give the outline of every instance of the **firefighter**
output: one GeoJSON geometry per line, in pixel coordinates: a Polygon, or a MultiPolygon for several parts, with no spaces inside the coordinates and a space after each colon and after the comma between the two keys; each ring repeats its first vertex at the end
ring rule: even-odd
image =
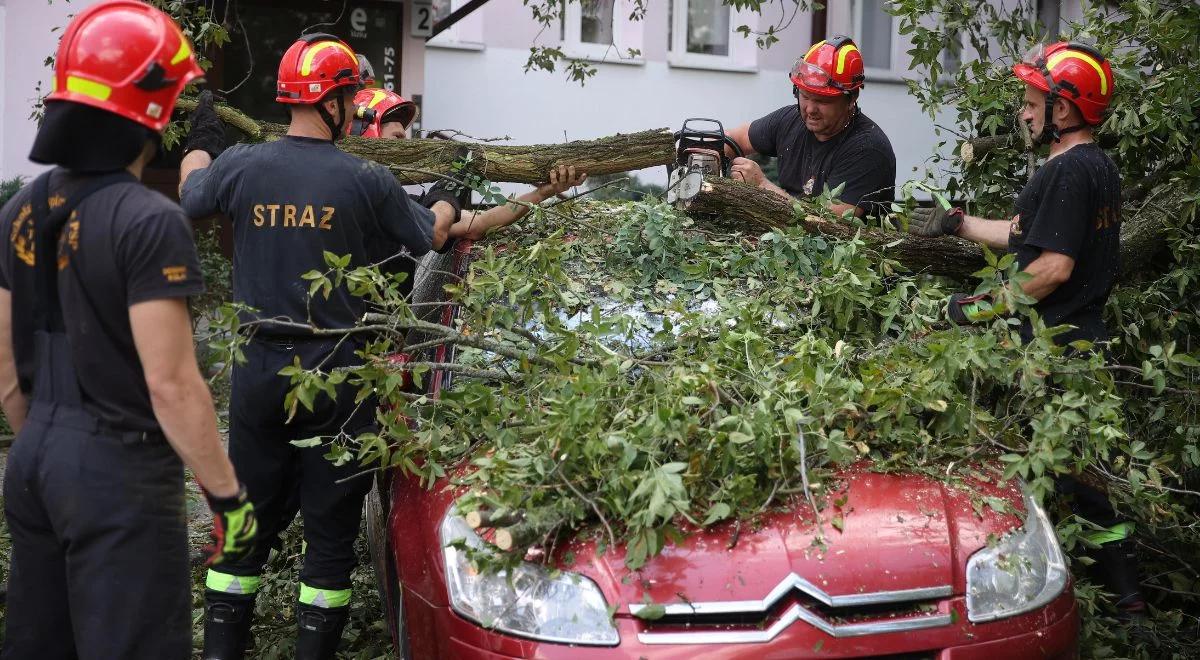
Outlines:
{"type": "Polygon", "coordinates": [[[208,92],[203,92],[192,120],[181,168],[181,202],[193,219],[221,212],[232,221],[234,234],[234,299],[255,310],[244,314],[242,328],[251,337],[245,349],[245,362],[233,367],[230,412],[230,453],[259,515],[261,541],[252,556],[209,570],[206,583],[204,659],[243,658],[261,574],[269,552],[299,510],[304,523],[305,548],[298,595],[296,659],[333,658],[349,612],[354,548],[370,478],[354,478],[354,464],[338,466],[325,458],[326,447],[297,447],[293,440],[344,435],[352,437],[374,425],[374,401],[355,402],[356,388],[338,385],[336,398],[325,396],[284,409],[290,381],[278,371],[293,364],[330,371],[359,364],[363,338],[353,333],[337,336],[319,335],[313,329],[339,330],[353,327],[366,310],[364,301],[339,287],[330,295],[309,297],[304,272],[327,269],[323,254],[349,255],[351,267],[368,264],[367,245],[387,237],[418,255],[447,246],[448,230],[460,211],[452,194],[435,188],[426,194],[427,209],[412,201],[385,167],[354,157],[335,146],[350,126],[360,75],[357,57],[343,41],[329,34],[307,34],[288,47],[278,68],[277,100],[291,111],[287,135],[274,142],[225,148],[223,130],[208,92]]]}
{"type": "MultiPolygon", "coordinates": [[[[778,156],[779,187],[768,180],[757,163],[742,156],[732,161],[731,176],[789,199],[819,196],[825,191],[844,186],[830,207],[835,213],[853,212],[856,216],[883,215],[893,199],[896,173],[896,159],[889,139],[881,128],[861,112],[857,101],[865,82],[863,58],[853,40],[842,35],[815,43],[794,65],[789,76],[796,101],[752,122],[732,128],[728,134],[746,155],[778,156]]],[[[727,146],[727,155],[736,156],[727,146]]]]}
{"type": "Polygon", "coordinates": [[[212,399],[195,359],[187,298],[204,290],[198,260],[186,216],[176,204],[140,185],[142,169],[154,157],[181,90],[202,73],[182,32],[163,12],[133,0],[105,0],[84,9],[68,24],[55,58],[54,86],[29,158],[37,163],[59,166],[33,180],[0,210],[0,234],[10,241],[0,253],[0,390],[4,411],[17,436],[8,457],[4,486],[5,514],[13,543],[3,658],[15,660],[84,658],[187,659],[191,654],[191,601],[183,465],[191,468],[213,508],[216,541],[209,560],[236,560],[248,551],[255,538],[255,514],[220,443],[212,399]]]}
{"type": "MultiPolygon", "coordinates": [[[[1038,302],[1033,306],[1048,327],[1066,324],[1072,329],[1054,338],[1062,346],[1078,340],[1099,343],[1109,339],[1102,313],[1118,273],[1121,191],[1118,167],[1095,142],[1094,130],[1103,120],[1116,83],[1110,64],[1097,50],[1084,44],[1060,42],[1035,48],[1012,69],[1025,86],[1021,120],[1026,122],[1039,145],[1049,145],[1049,157],[1016,198],[1014,214],[1010,220],[994,220],[965,215],[961,208],[946,209],[939,207],[915,210],[908,228],[913,234],[930,237],[955,235],[1015,254],[1019,269],[1030,277],[1019,286],[1038,302]]],[[[1146,608],[1139,591],[1128,523],[1118,517],[1102,490],[1070,476],[1060,481],[1059,490],[1072,497],[1076,514],[1108,529],[1109,541],[1098,551],[1105,579],[1123,613],[1138,613],[1146,608]]],[[[954,323],[984,321],[996,312],[987,296],[951,295],[946,311],[954,323]]],[[[1032,340],[1032,325],[1026,317],[1020,327],[1023,340],[1032,340]]]]}

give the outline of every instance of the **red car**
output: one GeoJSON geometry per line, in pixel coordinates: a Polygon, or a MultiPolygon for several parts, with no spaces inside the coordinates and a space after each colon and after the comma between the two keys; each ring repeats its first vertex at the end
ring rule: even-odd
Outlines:
{"type": "MultiPolygon", "coordinates": [[[[547,562],[561,570],[553,572],[534,562],[525,563],[511,576],[478,574],[452,542],[484,543],[454,510],[454,491],[441,484],[430,490],[399,476],[383,479],[369,501],[368,530],[389,624],[401,658],[474,660],[518,658],[741,659],[807,658],[972,659],[1076,658],[1079,617],[1066,562],[1046,513],[1015,485],[979,478],[957,489],[923,475],[874,473],[860,466],[838,474],[840,508],[827,507],[819,523],[803,497],[787,512],[767,515],[751,527],[729,523],[692,533],[683,544],[668,547],[637,572],[625,569],[621,547],[598,556],[594,543],[583,539],[562,548],[547,562]],[[825,546],[813,542],[822,530],[825,546]]],[[[442,269],[461,272],[467,258],[463,245],[442,269]]],[[[432,393],[444,386],[444,374],[431,379],[432,393]]],[[[452,321],[452,310],[442,309],[442,322],[452,321]]]]}

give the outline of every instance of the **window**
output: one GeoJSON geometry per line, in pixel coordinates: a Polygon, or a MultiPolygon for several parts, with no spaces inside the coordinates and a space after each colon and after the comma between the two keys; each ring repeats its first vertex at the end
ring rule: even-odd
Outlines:
{"type": "MultiPolygon", "coordinates": [[[[483,29],[481,11],[476,10],[427,42],[428,46],[466,49],[473,50],[483,50],[483,29]]],[[[467,0],[433,0],[433,17],[434,25],[450,16],[453,12],[466,4],[467,0]]]]}
{"type": "Polygon", "coordinates": [[[613,18],[615,0],[582,0],[580,4],[580,40],[585,43],[602,45],[606,46],[614,42],[613,18]]]}
{"type": "Polygon", "coordinates": [[[641,63],[640,55],[630,55],[631,49],[640,54],[643,34],[642,21],[633,21],[628,18],[635,12],[636,0],[581,0],[569,3],[564,7],[560,29],[560,36],[568,56],[608,62],[641,63]]]}
{"type": "Polygon", "coordinates": [[[718,0],[690,0],[687,4],[686,29],[686,52],[724,56],[729,55],[730,19],[730,8],[718,0]]]}
{"type": "Polygon", "coordinates": [[[865,67],[890,71],[892,66],[893,26],[893,17],[885,11],[884,0],[857,0],[855,4],[856,42],[862,46],[862,53],[865,67]]]}
{"type": "Polygon", "coordinates": [[[669,4],[669,60],[672,65],[747,71],[753,71],[757,60],[757,49],[753,41],[743,38],[734,31],[735,26],[746,24],[757,26],[759,19],[758,14],[751,10],[734,10],[722,0],[672,0],[669,4]]]}
{"type": "Polygon", "coordinates": [[[1046,37],[1045,41],[1054,41],[1058,39],[1061,19],[1061,4],[1060,0],[1037,0],[1036,8],[1039,33],[1044,31],[1046,37]]]}

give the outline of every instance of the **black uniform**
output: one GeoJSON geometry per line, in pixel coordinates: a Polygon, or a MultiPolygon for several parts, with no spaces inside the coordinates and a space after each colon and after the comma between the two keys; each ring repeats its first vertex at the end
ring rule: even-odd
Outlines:
{"type": "MultiPolygon", "coordinates": [[[[1121,195],[1119,173],[1113,161],[1094,143],[1083,143],[1063,152],[1040,168],[1018,196],[1009,234],[1009,252],[1014,253],[1022,270],[1047,250],[1066,255],[1076,260],[1070,278],[1034,306],[1048,326],[1071,324],[1074,329],[1055,338],[1063,344],[1079,339],[1102,341],[1109,338],[1101,315],[1119,271],[1120,203],[1121,195]]],[[[1022,327],[1024,339],[1031,340],[1031,329],[1027,320],[1022,327]]]]}
{"type": "Polygon", "coordinates": [[[896,175],[896,159],[889,140],[881,128],[856,108],[848,126],[834,137],[823,142],[817,139],[806,126],[797,105],[793,104],[781,108],[751,123],[748,135],[752,146],[758,154],[779,157],[779,185],[794,197],[820,196],[826,187],[831,190],[845,183],[839,199],[844,203],[862,207],[868,215],[877,215],[887,212],[889,203],[893,201],[896,175]]]}
{"type": "MultiPolygon", "coordinates": [[[[1119,270],[1120,201],[1121,197],[1119,173],[1113,161],[1094,143],[1081,143],[1057,155],[1040,168],[1018,196],[1010,225],[1009,251],[1016,255],[1020,269],[1025,269],[1047,249],[1076,259],[1070,278],[1034,306],[1048,327],[1067,323],[1075,328],[1054,338],[1061,345],[1075,340],[1102,341],[1109,338],[1101,315],[1119,270]]],[[[1117,596],[1120,606],[1139,601],[1136,562],[1130,540],[1104,544],[1093,552],[1105,586],[1117,596]]],[[[1102,527],[1114,529],[1126,521],[1113,509],[1106,493],[1069,474],[1055,478],[1059,494],[1069,497],[1073,513],[1102,527]]],[[[1025,342],[1033,339],[1030,322],[1024,319],[1021,332],[1025,342]]]]}
{"type": "MultiPolygon", "coordinates": [[[[190,174],[181,193],[184,210],[195,219],[223,211],[234,224],[234,291],[236,300],[259,310],[245,319],[284,319],[325,328],[351,328],[367,309],[363,300],[336,288],[328,300],[319,294],[310,300],[303,272],[326,269],[324,252],[350,256],[352,267],[371,264],[369,246],[385,237],[404,244],[415,257],[425,254],[431,247],[434,214],[412,202],[386,168],[344,153],[327,140],[288,136],[270,144],[233,146],[206,168],[190,174]]],[[[356,388],[342,385],[336,401],[319,394],[312,413],[300,406],[290,422],[283,403],[291,384],[277,372],[297,358],[306,369],[322,364],[325,371],[361,363],[354,352],[362,347],[360,336],[341,342],[270,322],[259,327],[245,351],[247,364],[234,366],[230,412],[230,456],[260,519],[257,551],[244,561],[227,563],[210,573],[209,589],[230,594],[252,594],[269,550],[300,508],[307,546],[301,574],[301,603],[326,607],[341,607],[349,600],[350,572],[355,564],[353,547],[370,478],[341,480],[359,471],[355,465],[336,466],[324,457],[324,447],[296,448],[290,441],[345,432],[352,436],[374,423],[374,400],[355,405],[356,388]]]]}
{"type": "Polygon", "coordinates": [[[159,430],[132,335],[128,307],[141,302],[191,296],[204,291],[188,222],[178,206],[123,173],[107,177],[108,184],[78,201],[100,178],[75,176],[56,170],[22,189],[0,212],[0,234],[10,241],[0,253],[0,286],[12,292],[13,349],[21,389],[30,401],[29,415],[9,454],[4,488],[5,510],[13,543],[3,658],[189,658],[191,647],[191,603],[182,464],[159,430]],[[45,273],[57,292],[38,291],[38,249],[35,226],[73,206],[57,245],[57,274],[45,273]],[[39,211],[37,188],[45,180],[47,205],[39,211]]]}

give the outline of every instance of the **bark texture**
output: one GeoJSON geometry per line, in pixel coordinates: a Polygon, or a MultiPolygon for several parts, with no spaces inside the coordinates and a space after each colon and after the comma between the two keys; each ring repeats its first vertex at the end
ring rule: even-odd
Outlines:
{"type": "MultiPolygon", "coordinates": [[[[438,180],[440,175],[457,175],[452,165],[466,154],[470,154],[469,170],[490,181],[537,184],[546,181],[549,171],[560,164],[571,165],[593,176],[618,173],[673,163],[676,156],[672,132],[664,128],[624,135],[620,134],[593,140],[582,140],[556,144],[532,145],[503,145],[428,139],[386,140],[349,137],[339,141],[339,146],[349,153],[389,166],[402,183],[425,183],[438,180]]],[[[231,107],[218,104],[215,108],[222,121],[236,128],[252,142],[277,139],[286,133],[286,126],[264,122],[257,122],[231,107]]],[[[184,113],[195,109],[195,99],[181,98],[176,107],[184,113]]]]}
{"type": "Polygon", "coordinates": [[[974,243],[954,237],[926,238],[900,232],[854,226],[850,224],[798,213],[794,204],[773,193],[731,179],[709,178],[704,183],[700,193],[692,199],[687,209],[690,214],[723,216],[734,220],[745,229],[760,232],[798,224],[809,232],[843,240],[851,239],[857,234],[869,249],[884,257],[898,261],[912,271],[963,278],[983,267],[985,263],[981,249],[974,243]]]}
{"type": "MultiPolygon", "coordinates": [[[[731,179],[709,178],[704,183],[699,194],[689,202],[686,212],[712,222],[714,215],[731,228],[755,232],[763,232],[798,224],[809,232],[843,240],[851,239],[857,234],[870,250],[882,256],[899,262],[911,271],[964,279],[986,265],[981,248],[973,242],[955,237],[925,238],[903,232],[861,227],[802,213],[799,206],[775,194],[731,179]]],[[[1125,215],[1121,240],[1121,279],[1130,279],[1138,272],[1152,267],[1165,247],[1164,225],[1165,217],[1153,207],[1146,205],[1138,212],[1125,215]]]]}

